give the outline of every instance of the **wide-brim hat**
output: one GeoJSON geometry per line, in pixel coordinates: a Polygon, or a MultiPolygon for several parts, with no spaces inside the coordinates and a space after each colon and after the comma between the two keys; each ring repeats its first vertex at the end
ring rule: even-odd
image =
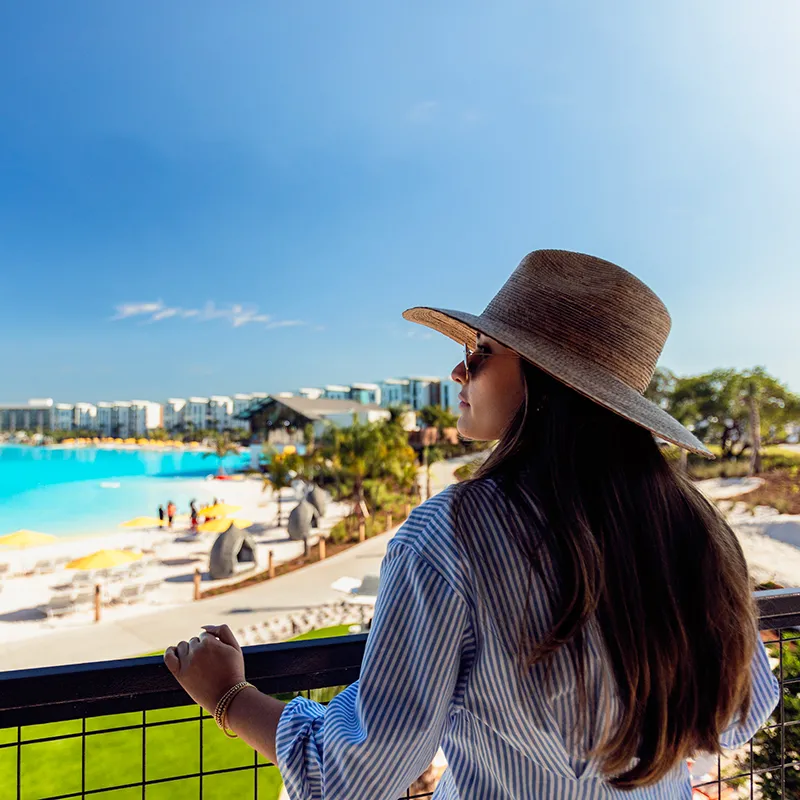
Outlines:
{"type": "Polygon", "coordinates": [[[646,429],[662,439],[702,456],[714,458],[712,454],[688,429],[644,396],[671,327],[670,315],[661,300],[644,283],[618,265],[592,256],[561,250],[539,250],[528,254],[480,315],[443,308],[416,307],[403,312],[404,318],[441,332],[458,343],[475,348],[478,332],[503,344],[552,377],[609,410],[646,429]]]}

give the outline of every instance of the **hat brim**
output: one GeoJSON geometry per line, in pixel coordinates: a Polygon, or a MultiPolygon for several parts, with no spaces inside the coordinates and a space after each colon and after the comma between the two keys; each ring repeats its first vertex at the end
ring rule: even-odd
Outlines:
{"type": "Polygon", "coordinates": [[[426,307],[414,307],[403,312],[404,319],[438,331],[458,343],[475,347],[477,334],[482,333],[512,349],[531,363],[562,383],[609,410],[650,431],[657,436],[677,446],[707,458],[715,457],[690,431],[657,405],[597,365],[549,342],[495,319],[454,310],[426,307]]]}

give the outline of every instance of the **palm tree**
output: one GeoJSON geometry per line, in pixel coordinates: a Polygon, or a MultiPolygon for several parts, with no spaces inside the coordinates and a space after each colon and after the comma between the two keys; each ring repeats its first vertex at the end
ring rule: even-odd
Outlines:
{"type": "Polygon", "coordinates": [[[214,446],[213,450],[204,453],[204,457],[216,456],[219,459],[218,474],[223,476],[225,473],[223,462],[224,457],[230,453],[239,453],[239,446],[232,442],[228,433],[219,435],[215,436],[213,440],[214,446]]]}
{"type": "Polygon", "coordinates": [[[278,527],[282,524],[282,499],[281,490],[290,486],[301,465],[300,457],[294,452],[287,452],[279,453],[272,448],[265,448],[265,452],[268,456],[264,478],[264,489],[269,484],[277,494],[278,511],[277,522],[278,527]]]}

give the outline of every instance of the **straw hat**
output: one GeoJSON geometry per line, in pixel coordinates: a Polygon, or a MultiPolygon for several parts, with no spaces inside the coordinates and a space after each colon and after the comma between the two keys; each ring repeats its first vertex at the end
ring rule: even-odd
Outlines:
{"type": "Polygon", "coordinates": [[[439,331],[459,343],[475,348],[479,331],[510,348],[553,377],[597,403],[678,446],[707,457],[714,457],[691,432],[643,395],[651,379],[671,326],[669,313],[659,298],[641,281],[617,265],[595,257],[567,251],[539,250],[527,255],[481,315],[440,308],[417,307],[404,311],[403,318],[439,331]]]}

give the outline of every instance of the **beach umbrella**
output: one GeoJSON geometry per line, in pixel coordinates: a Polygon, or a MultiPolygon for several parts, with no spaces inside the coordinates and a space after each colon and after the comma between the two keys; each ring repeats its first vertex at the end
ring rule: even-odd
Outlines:
{"type": "Polygon", "coordinates": [[[199,510],[198,515],[208,518],[223,517],[240,510],[241,506],[232,505],[224,503],[218,503],[201,509],[199,510]]]}
{"type": "Polygon", "coordinates": [[[223,518],[212,519],[200,524],[197,528],[198,531],[204,533],[224,533],[233,525],[240,529],[245,529],[253,525],[252,521],[246,519],[232,518],[227,517],[223,518]]]}
{"type": "Polygon", "coordinates": [[[66,565],[66,568],[80,570],[88,571],[113,568],[141,559],[141,554],[137,554],[129,551],[109,549],[103,549],[89,555],[73,560],[66,565]]]}
{"type": "Polygon", "coordinates": [[[163,526],[165,522],[155,517],[141,516],[121,523],[119,527],[132,528],[145,528],[163,526]]]}
{"type": "Polygon", "coordinates": [[[0,537],[0,545],[11,548],[21,549],[49,544],[57,540],[55,536],[24,529],[0,537]]]}

